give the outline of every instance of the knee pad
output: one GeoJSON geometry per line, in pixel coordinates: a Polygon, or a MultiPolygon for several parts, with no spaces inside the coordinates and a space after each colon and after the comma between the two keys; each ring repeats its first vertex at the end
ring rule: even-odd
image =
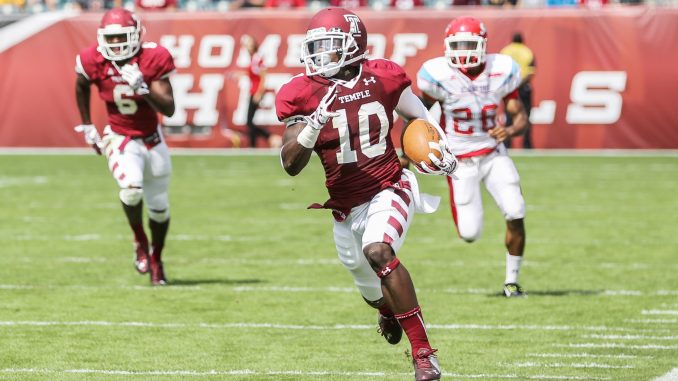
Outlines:
{"type": "Polygon", "coordinates": [[[369,300],[363,296],[363,298],[367,304],[376,309],[380,308],[381,307],[385,304],[385,301],[383,297],[379,298],[378,300],[374,300],[374,301],[369,300]]]}
{"type": "Polygon", "coordinates": [[[170,217],[169,208],[162,210],[157,210],[149,209],[148,212],[148,217],[152,220],[159,223],[166,222],[170,217]]]}
{"type": "Polygon", "coordinates": [[[478,239],[480,236],[480,231],[470,232],[465,232],[461,230],[459,230],[459,236],[465,241],[469,243],[471,243],[478,239]]]}
{"type": "Polygon", "coordinates": [[[125,188],[120,190],[119,195],[121,201],[126,205],[130,206],[134,206],[138,205],[141,201],[143,196],[143,189],[139,188],[125,188]]]}
{"type": "Polygon", "coordinates": [[[481,216],[476,216],[472,218],[459,218],[456,225],[458,234],[460,238],[469,243],[474,241],[480,238],[483,228],[482,214],[481,216]]]}
{"type": "Polygon", "coordinates": [[[506,207],[504,210],[504,217],[507,221],[511,221],[521,219],[525,217],[525,209],[524,204],[517,204],[510,207],[506,207]]]}

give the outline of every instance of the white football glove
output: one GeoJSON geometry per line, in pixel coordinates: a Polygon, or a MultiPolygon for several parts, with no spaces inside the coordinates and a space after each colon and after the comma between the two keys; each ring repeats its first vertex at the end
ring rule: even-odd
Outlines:
{"type": "Polygon", "coordinates": [[[92,124],[86,124],[80,125],[74,127],[75,132],[83,133],[86,143],[94,148],[97,154],[101,155],[101,147],[102,143],[101,138],[96,127],[92,124]]]}
{"type": "Polygon", "coordinates": [[[337,94],[336,89],[337,85],[336,83],[330,87],[327,93],[321,100],[316,110],[310,115],[303,118],[309,126],[315,130],[320,130],[331,118],[339,116],[339,112],[335,112],[329,111],[329,108],[332,104],[336,98],[337,94]]]}
{"type": "Polygon", "coordinates": [[[132,64],[126,64],[120,69],[120,73],[122,77],[137,94],[141,95],[145,95],[149,93],[148,85],[144,81],[143,74],[140,70],[137,63],[132,64]]]}
{"type": "Polygon", "coordinates": [[[440,159],[432,153],[429,153],[429,158],[433,166],[430,165],[423,161],[417,165],[415,162],[415,169],[422,174],[433,175],[440,175],[451,176],[457,168],[458,162],[455,156],[442,139],[438,143],[432,142],[429,143],[430,148],[440,151],[442,154],[442,159],[440,159]]]}

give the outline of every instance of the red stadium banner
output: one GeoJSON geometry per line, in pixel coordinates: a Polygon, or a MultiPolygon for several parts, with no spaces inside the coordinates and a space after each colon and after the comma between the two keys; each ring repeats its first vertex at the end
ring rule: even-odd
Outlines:
{"type": "MultiPolygon", "coordinates": [[[[514,32],[520,31],[536,55],[537,73],[534,80],[533,138],[536,148],[678,148],[678,113],[672,112],[677,100],[678,78],[671,69],[678,58],[675,42],[678,38],[678,9],[657,9],[638,6],[596,9],[501,10],[472,8],[444,11],[356,11],[368,27],[370,56],[388,58],[402,65],[413,80],[423,61],[443,54],[443,32],[450,19],[468,13],[483,20],[488,28],[488,52],[497,52],[508,43],[514,32]]],[[[265,84],[268,90],[254,120],[280,134],[283,128],[275,118],[274,103],[275,91],[292,76],[304,71],[298,53],[311,11],[266,11],[257,10],[223,13],[140,13],[147,32],[144,40],[157,42],[168,48],[175,58],[177,72],[172,78],[177,108],[174,117],[162,119],[170,145],[188,147],[231,147],[243,144],[248,97],[249,82],[246,72],[249,57],[241,48],[241,36],[248,34],[259,40],[269,73],[265,84]]],[[[76,15],[57,13],[30,17],[0,29],[0,147],[74,147],[83,145],[82,138],[71,129],[80,122],[74,97],[75,57],[79,50],[96,42],[96,30],[101,14],[76,15]]],[[[105,108],[95,89],[92,101],[94,122],[101,129],[106,123],[105,108]]]]}

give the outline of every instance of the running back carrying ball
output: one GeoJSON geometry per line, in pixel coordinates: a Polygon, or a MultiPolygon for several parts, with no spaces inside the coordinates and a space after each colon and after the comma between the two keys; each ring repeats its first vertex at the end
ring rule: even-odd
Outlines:
{"type": "Polygon", "coordinates": [[[427,121],[422,119],[412,119],[405,127],[401,139],[401,145],[404,153],[407,158],[416,164],[423,162],[427,164],[432,165],[431,159],[429,158],[429,154],[434,154],[438,159],[442,159],[443,155],[438,144],[441,139],[437,129],[427,121]]]}

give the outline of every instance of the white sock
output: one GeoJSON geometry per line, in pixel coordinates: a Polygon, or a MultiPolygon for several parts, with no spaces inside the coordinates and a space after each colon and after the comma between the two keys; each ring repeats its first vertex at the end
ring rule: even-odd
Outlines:
{"type": "Polygon", "coordinates": [[[506,273],[505,284],[512,283],[518,283],[518,278],[520,269],[522,262],[523,256],[518,256],[510,255],[507,251],[506,256],[506,273]]]}

